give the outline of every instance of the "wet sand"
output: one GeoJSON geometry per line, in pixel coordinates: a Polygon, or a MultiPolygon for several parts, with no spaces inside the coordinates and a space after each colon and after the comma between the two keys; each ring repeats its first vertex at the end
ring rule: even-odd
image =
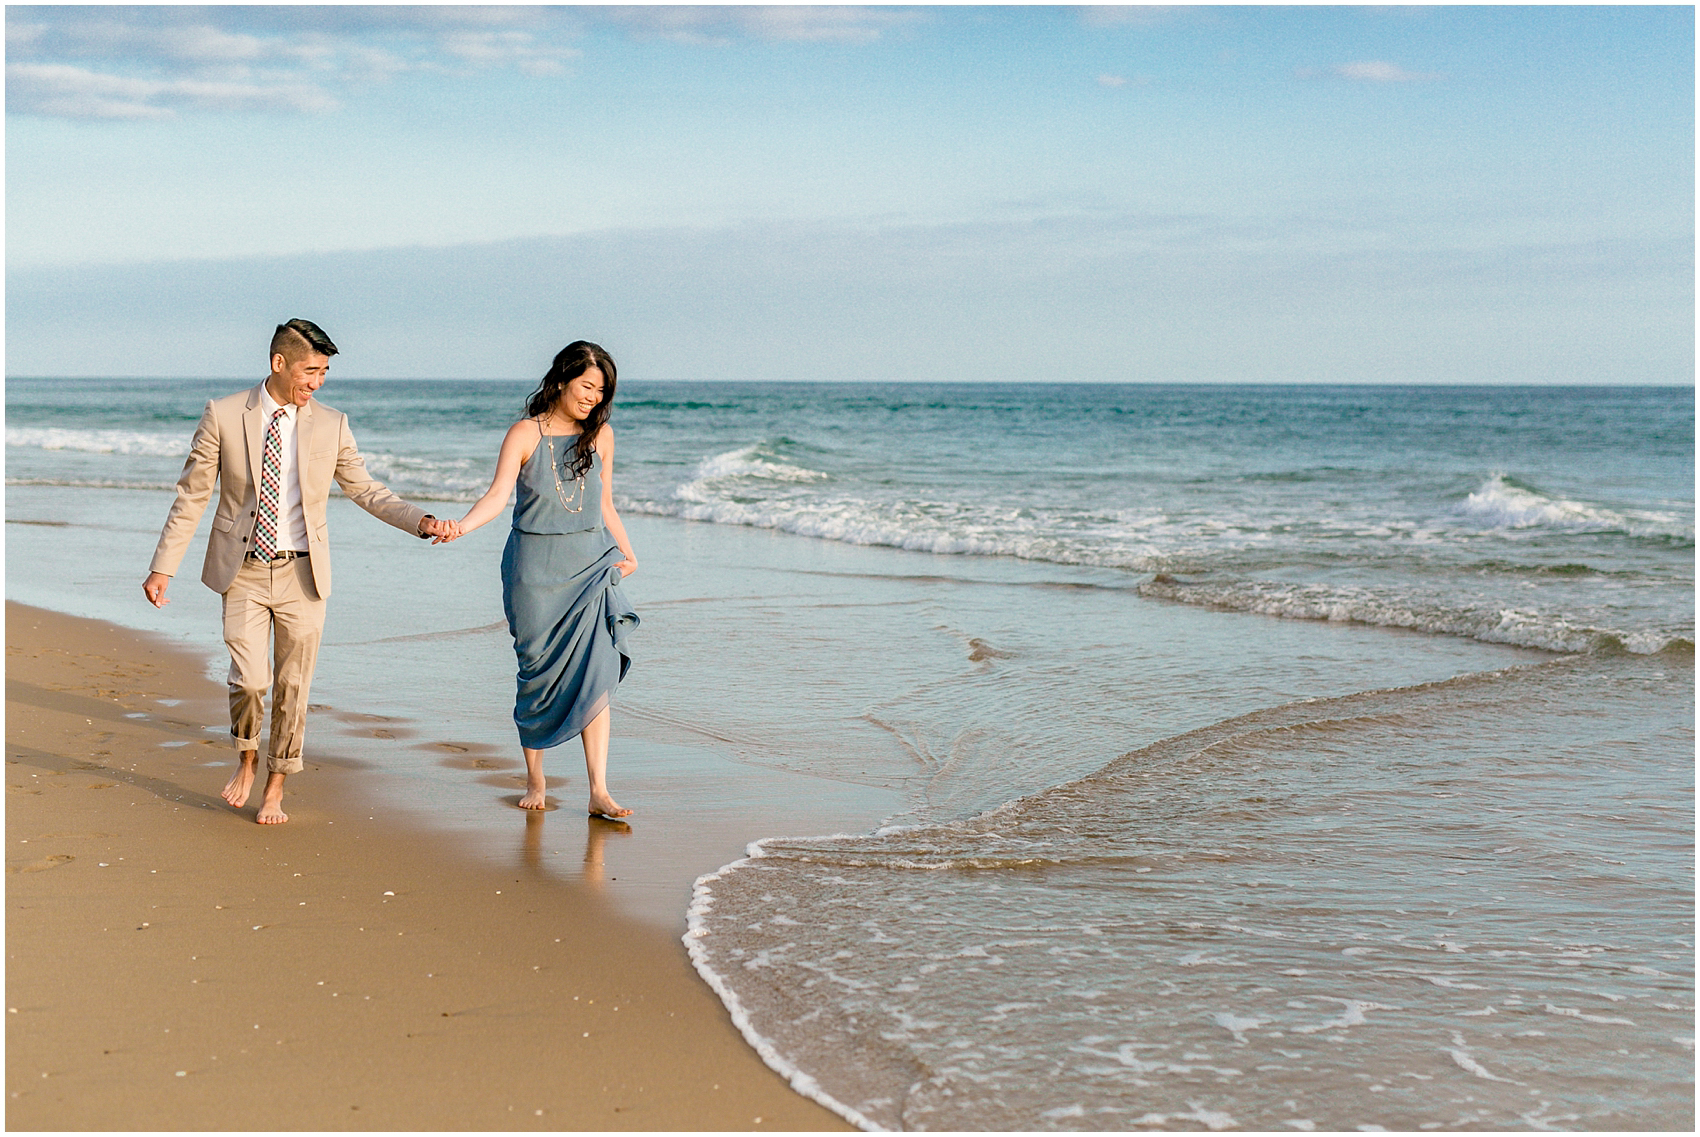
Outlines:
{"type": "MultiPolygon", "coordinates": [[[[318,752],[289,784],[287,826],[254,825],[258,795],[239,813],[217,796],[230,771],[228,737],[205,729],[226,719],[224,689],[206,679],[206,660],[150,634],[10,603],[7,607],[7,1127],[14,1129],[614,1129],[780,1130],[846,1128],[841,1120],[795,1093],[747,1047],[671,932],[628,916],[597,890],[594,870],[568,881],[519,860],[502,866],[459,855],[451,840],[401,824],[370,808],[361,763],[318,752]]],[[[594,858],[599,824],[588,821],[587,858],[594,858]]]]}

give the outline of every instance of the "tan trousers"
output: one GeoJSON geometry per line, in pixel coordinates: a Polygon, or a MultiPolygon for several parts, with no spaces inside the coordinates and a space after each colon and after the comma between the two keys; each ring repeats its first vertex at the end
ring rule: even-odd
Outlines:
{"type": "Polygon", "coordinates": [[[274,565],[250,559],[244,561],[231,587],[223,594],[223,636],[231,657],[228,679],[232,737],[237,751],[258,751],[267,689],[271,689],[272,709],[267,771],[288,774],[301,772],[306,708],[325,618],[325,602],[317,596],[308,559],[304,556],[274,565]]]}

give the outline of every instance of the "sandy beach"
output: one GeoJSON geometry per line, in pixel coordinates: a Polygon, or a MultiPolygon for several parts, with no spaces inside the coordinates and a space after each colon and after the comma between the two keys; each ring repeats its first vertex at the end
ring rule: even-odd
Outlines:
{"type": "Polygon", "coordinates": [[[508,867],[459,858],[451,841],[402,826],[368,807],[360,763],[317,752],[288,788],[289,825],[266,829],[253,824],[254,804],[234,812],[217,796],[228,771],[228,741],[206,729],[224,716],[224,691],[206,678],[206,660],[150,634],[9,603],[7,610],[7,1125],[13,1129],[844,1129],[842,1121],[792,1091],[749,1050],[671,932],[630,918],[597,892],[593,870],[571,882],[518,862],[508,867]]]}

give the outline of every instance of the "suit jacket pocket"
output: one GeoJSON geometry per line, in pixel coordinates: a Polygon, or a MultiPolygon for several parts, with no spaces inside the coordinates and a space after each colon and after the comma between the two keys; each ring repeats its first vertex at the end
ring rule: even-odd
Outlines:
{"type": "Polygon", "coordinates": [[[234,519],[221,516],[215,515],[212,522],[212,528],[217,531],[222,532],[228,532],[233,529],[235,524],[234,519]]]}

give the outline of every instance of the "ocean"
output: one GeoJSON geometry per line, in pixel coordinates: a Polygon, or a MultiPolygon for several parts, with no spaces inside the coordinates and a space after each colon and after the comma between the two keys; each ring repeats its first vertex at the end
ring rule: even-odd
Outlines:
{"type": "MultiPolygon", "coordinates": [[[[530,836],[514,853],[568,875],[596,876],[683,928],[693,961],[769,1064],[855,1124],[884,1129],[1691,1129],[1693,1113],[1693,389],[665,383],[625,379],[616,408],[615,494],[638,550],[636,664],[616,703],[614,793],[641,812],[616,840],[530,836]],[[757,839],[741,857],[688,824],[713,815],[757,839]],[[666,874],[681,859],[701,867],[694,893],[666,874]]],[[[338,583],[315,695],[321,727],[381,772],[373,792],[463,834],[512,833],[493,796],[512,787],[511,662],[496,580],[502,525],[438,549],[404,538],[333,501],[338,583]]],[[[9,380],[7,387],[7,585],[10,598],[166,631],[217,649],[216,599],[195,583],[196,548],[164,614],[141,605],[138,586],[200,407],[241,382],[9,380]]],[[[348,412],[373,473],[444,516],[477,497],[527,383],[331,380],[323,401],[348,412]]]]}

